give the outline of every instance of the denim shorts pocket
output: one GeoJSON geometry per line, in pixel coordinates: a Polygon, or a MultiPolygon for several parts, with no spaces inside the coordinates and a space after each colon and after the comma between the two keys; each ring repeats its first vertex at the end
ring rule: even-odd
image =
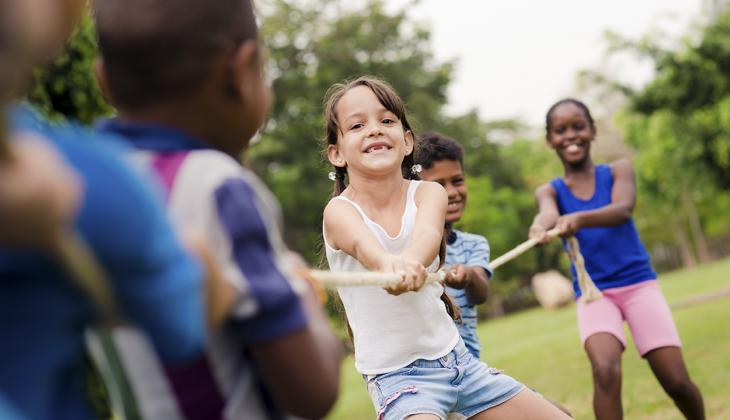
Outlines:
{"type": "Polygon", "coordinates": [[[416,370],[416,366],[410,365],[408,366],[388,373],[372,376],[366,376],[368,392],[379,418],[382,418],[386,411],[397,399],[403,395],[416,393],[417,389],[409,378],[416,370]]]}

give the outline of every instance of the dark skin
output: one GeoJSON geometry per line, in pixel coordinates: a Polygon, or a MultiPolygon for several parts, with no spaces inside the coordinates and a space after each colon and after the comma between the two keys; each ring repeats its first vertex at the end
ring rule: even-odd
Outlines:
{"type": "MultiPolygon", "coordinates": [[[[460,161],[442,160],[433,162],[431,168],[423,169],[420,175],[422,179],[436,182],[442,185],[447,192],[449,203],[447,210],[444,236],[448,238],[452,230],[453,224],[459,221],[464,210],[468,193],[463,169],[460,161]]],[[[477,305],[486,302],[488,294],[488,277],[484,268],[477,266],[469,266],[458,264],[449,267],[445,281],[446,286],[458,289],[464,289],[469,303],[473,305],[477,305]]]]}
{"type": "MultiPolygon", "coordinates": [[[[235,157],[240,156],[245,150],[250,139],[262,124],[268,112],[270,101],[270,92],[264,80],[261,46],[257,39],[243,42],[231,52],[219,55],[212,63],[208,79],[187,97],[170,103],[160,103],[140,109],[118,109],[121,120],[159,124],[175,128],[205,141],[216,149],[235,157]]],[[[323,418],[335,403],[339,390],[339,370],[344,353],[340,341],[333,333],[313,290],[307,290],[302,298],[308,317],[306,327],[275,339],[250,346],[251,353],[265,383],[278,405],[293,415],[306,418],[323,418]]],[[[103,60],[96,65],[98,78],[107,98],[114,103],[114,92],[109,91],[103,60]]]]}
{"type": "MultiPolygon", "coordinates": [[[[620,160],[610,164],[613,180],[611,204],[594,210],[577,212],[560,216],[555,191],[549,184],[541,186],[535,194],[539,210],[529,231],[530,238],[538,238],[541,244],[549,242],[545,232],[557,226],[562,237],[573,236],[580,228],[620,225],[630,220],[636,201],[636,187],[632,165],[628,160],[620,160]]],[[[596,135],[595,128],[581,108],[571,103],[565,103],[555,108],[551,114],[547,140],[549,146],[554,149],[564,165],[564,181],[576,197],[587,200],[593,196],[595,189],[595,166],[590,157],[590,146],[596,135]]],[[[621,355],[624,347],[616,337],[608,333],[596,333],[586,340],[585,349],[591,363],[594,383],[594,411],[598,420],[623,419],[621,399],[621,355]]],[[[644,355],[659,382],[687,419],[704,419],[704,407],[700,391],[689,378],[680,347],[668,346],[655,349],[644,355]]]]}

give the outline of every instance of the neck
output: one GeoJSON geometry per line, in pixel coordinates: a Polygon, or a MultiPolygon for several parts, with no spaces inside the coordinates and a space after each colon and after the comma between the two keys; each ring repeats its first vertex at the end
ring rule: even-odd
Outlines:
{"type": "Polygon", "coordinates": [[[390,175],[379,177],[364,177],[358,174],[349,174],[350,180],[347,190],[349,198],[362,202],[369,203],[376,208],[388,207],[391,203],[400,201],[402,198],[402,192],[408,181],[403,178],[399,169],[398,172],[390,175]]]}
{"type": "Polygon", "coordinates": [[[590,157],[585,158],[587,159],[575,164],[568,164],[564,162],[564,176],[569,178],[570,177],[585,175],[590,174],[593,172],[595,166],[590,157]]]}
{"type": "Polygon", "coordinates": [[[206,107],[203,103],[192,104],[191,101],[182,100],[172,105],[156,105],[134,110],[120,110],[119,119],[123,121],[154,124],[170,127],[183,132],[201,141],[218,150],[237,158],[243,151],[239,149],[234,149],[226,145],[238,144],[226,138],[230,135],[217,128],[227,126],[218,122],[211,112],[201,112],[206,107]]]}

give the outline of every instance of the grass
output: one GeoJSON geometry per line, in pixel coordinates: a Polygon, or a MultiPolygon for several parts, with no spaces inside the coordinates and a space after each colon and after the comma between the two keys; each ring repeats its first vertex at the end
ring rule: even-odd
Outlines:
{"type": "MultiPolygon", "coordinates": [[[[569,408],[577,419],[592,419],[592,386],[589,363],[579,342],[573,305],[554,311],[537,308],[500,319],[480,323],[478,332],[484,348],[481,358],[569,408]]],[[[684,356],[692,378],[703,393],[708,419],[730,418],[730,394],[727,389],[730,372],[730,299],[726,298],[672,310],[682,339],[684,356]]],[[[638,356],[632,342],[623,356],[623,402],[626,419],[682,419],[681,415],[663,391],[652,374],[647,363],[638,356]]],[[[682,270],[660,276],[660,283],[670,304],[676,304],[687,298],[723,289],[730,288],[730,258],[691,270],[682,270]]],[[[374,411],[361,377],[355,370],[353,361],[350,357],[343,367],[341,396],[328,420],[374,419],[374,411]]]]}

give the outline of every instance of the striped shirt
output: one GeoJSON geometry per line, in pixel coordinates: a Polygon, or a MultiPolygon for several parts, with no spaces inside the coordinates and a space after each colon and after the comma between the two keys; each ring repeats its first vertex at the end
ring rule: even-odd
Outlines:
{"type": "Polygon", "coordinates": [[[125,364],[134,394],[144,418],[177,420],[216,419],[266,419],[282,417],[261,385],[254,366],[246,355],[246,347],[284,336],[305,327],[307,320],[298,294],[305,286],[289,274],[285,257],[287,251],[280,234],[280,210],[273,196],[259,180],[230,156],[208,148],[198,141],[174,130],[152,125],[123,123],[111,120],[101,127],[125,137],[138,149],[137,161],[157,173],[165,188],[169,214],[175,226],[202,234],[222,269],[225,277],[239,292],[239,298],[223,329],[211,332],[204,357],[193,365],[173,367],[161,365],[144,338],[131,329],[116,331],[115,340],[125,364]]]}
{"type": "MultiPolygon", "coordinates": [[[[490,253],[489,245],[485,237],[452,229],[447,241],[445,266],[455,265],[476,266],[481,267],[487,272],[488,278],[493,276],[488,264],[490,253]]],[[[477,321],[476,306],[469,303],[465,290],[446,287],[446,291],[460,307],[462,321],[455,321],[467,348],[477,359],[480,355],[481,347],[476,331],[477,321]]]]}

